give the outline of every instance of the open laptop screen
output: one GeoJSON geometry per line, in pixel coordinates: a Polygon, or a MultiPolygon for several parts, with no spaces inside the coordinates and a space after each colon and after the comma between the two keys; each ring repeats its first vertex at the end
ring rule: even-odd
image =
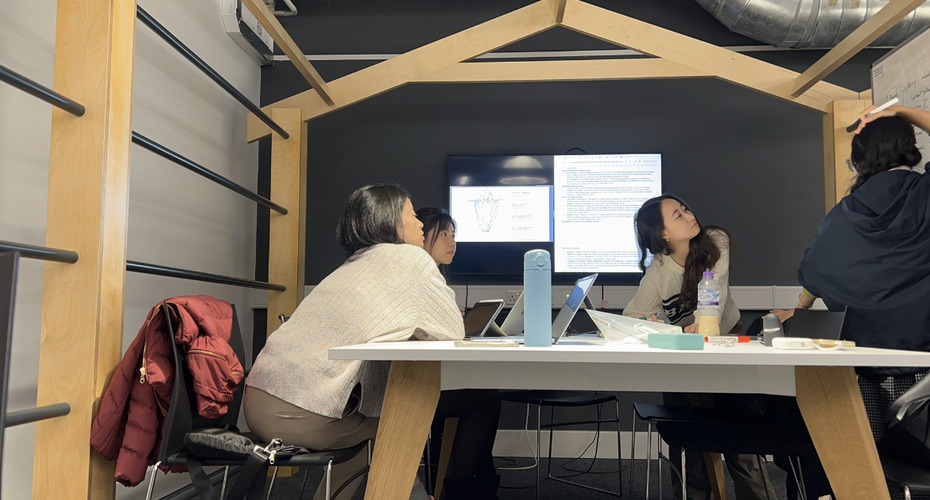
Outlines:
{"type": "Polygon", "coordinates": [[[563,335],[589,292],[599,274],[595,273],[577,280],[575,285],[553,322],[552,327],[552,339],[554,344],[563,335]]]}
{"type": "Polygon", "coordinates": [[[801,309],[797,308],[784,334],[789,337],[810,338],[840,340],[842,334],[845,315],[844,311],[837,312],[822,310],[801,309]]]}

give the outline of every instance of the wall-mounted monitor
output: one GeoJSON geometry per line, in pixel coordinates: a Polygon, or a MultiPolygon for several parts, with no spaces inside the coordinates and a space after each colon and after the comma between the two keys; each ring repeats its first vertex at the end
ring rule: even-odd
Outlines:
{"type": "Polygon", "coordinates": [[[644,201],[661,193],[661,153],[636,154],[520,155],[498,156],[478,156],[452,155],[448,156],[449,210],[456,222],[457,253],[448,271],[452,275],[522,275],[523,254],[530,249],[541,248],[551,252],[554,273],[564,273],[567,281],[574,275],[594,273],[610,276],[638,277],[641,273],[638,267],[639,254],[633,227],[633,217],[644,201]]]}

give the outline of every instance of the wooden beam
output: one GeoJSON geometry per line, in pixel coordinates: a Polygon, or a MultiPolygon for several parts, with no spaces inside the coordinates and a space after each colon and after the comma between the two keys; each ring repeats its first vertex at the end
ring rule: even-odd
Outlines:
{"type": "Polygon", "coordinates": [[[559,0],[557,3],[557,7],[555,19],[555,24],[560,24],[563,22],[566,3],[566,0],[559,0]]]}
{"type": "Polygon", "coordinates": [[[242,2],[256,18],[294,65],[298,71],[308,82],[326,104],[332,106],[334,103],[328,92],[326,82],[310,63],[303,52],[297,45],[274,15],[261,0],[242,0],[242,2]]]}
{"type": "Polygon", "coordinates": [[[76,264],[47,263],[44,272],[38,380],[37,406],[66,402],[71,405],[70,415],[36,423],[32,492],[33,499],[68,498],[114,498],[113,464],[105,461],[89,447],[90,428],[99,398],[121,356],[127,236],[130,142],[136,0],[71,0],[58,2],[55,40],[54,89],[85,105],[87,113],[77,118],[59,109],[52,110],[46,246],[77,251],[79,258],[76,264]]]}
{"type": "Polygon", "coordinates": [[[825,113],[827,104],[834,99],[855,99],[856,93],[838,86],[822,82],[816,84],[808,91],[797,97],[790,95],[797,73],[651,24],[576,0],[568,0],[563,25],[568,28],[611,43],[693,68],[714,75],[722,80],[825,113]]]}
{"type": "Polygon", "coordinates": [[[795,97],[799,96],[836,69],[869,44],[878,38],[894,25],[922,4],[926,0],[889,0],[887,4],[878,12],[867,20],[800,75],[796,79],[791,95],[795,97]]]}
{"type": "Polygon", "coordinates": [[[268,281],[282,284],[286,286],[285,292],[268,291],[267,334],[272,334],[280,324],[279,315],[291,316],[303,297],[305,252],[305,210],[307,179],[306,160],[307,138],[307,125],[302,121],[300,109],[272,109],[272,119],[288,132],[290,139],[284,139],[275,133],[272,137],[271,172],[271,197],[277,203],[288,209],[287,216],[271,211],[269,225],[269,260],[268,281]]]}
{"type": "MultiPolygon", "coordinates": [[[[554,26],[557,0],[542,0],[532,4],[369,67],[328,83],[328,87],[335,104],[329,107],[315,90],[306,91],[261,108],[266,112],[279,107],[300,108],[303,120],[309,120],[396,88],[445,67],[473,58],[541,32],[554,26]]],[[[253,115],[249,113],[247,127],[247,140],[251,142],[266,136],[270,133],[270,129],[253,115]]]]}
{"type": "Polygon", "coordinates": [[[545,61],[473,62],[460,63],[446,67],[417,79],[415,83],[457,83],[504,82],[578,81],[650,79],[695,78],[711,77],[715,75],[663,59],[649,58],[633,59],[545,61]]]}
{"type": "Polygon", "coordinates": [[[849,170],[844,161],[850,156],[852,139],[854,134],[846,131],[846,127],[857,120],[859,113],[871,104],[871,100],[839,100],[831,103],[823,119],[824,169],[824,193],[825,211],[829,212],[848,192],[855,179],[855,174],[849,170]]]}

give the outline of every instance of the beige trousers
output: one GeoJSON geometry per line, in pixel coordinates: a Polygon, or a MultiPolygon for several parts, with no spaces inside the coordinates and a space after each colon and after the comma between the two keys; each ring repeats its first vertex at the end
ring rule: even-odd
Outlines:
{"type": "MultiPolygon", "coordinates": [[[[357,392],[353,392],[342,418],[332,418],[319,415],[300,408],[258,389],[246,386],[244,397],[244,413],[250,430],[265,442],[275,438],[281,438],[285,444],[297,445],[314,450],[325,450],[349,447],[375,437],[379,419],[371,417],[366,417],[358,412],[359,397],[357,392]]],[[[364,450],[348,461],[332,467],[332,491],[336,490],[351,476],[365,467],[368,462],[368,450],[364,450]]],[[[366,476],[362,475],[342,490],[335,500],[350,500],[366,476]]],[[[323,500],[325,496],[325,483],[320,483],[313,500],[323,500]]]]}

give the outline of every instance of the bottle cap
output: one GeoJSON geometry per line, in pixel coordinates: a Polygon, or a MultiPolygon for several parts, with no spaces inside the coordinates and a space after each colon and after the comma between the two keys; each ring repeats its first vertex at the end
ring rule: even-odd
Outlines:
{"type": "Polygon", "coordinates": [[[715,274],[711,271],[706,271],[704,272],[703,273],[703,277],[713,277],[714,275],[715,274]]]}
{"type": "Polygon", "coordinates": [[[539,249],[531,250],[525,253],[524,258],[524,271],[544,270],[547,271],[551,270],[551,266],[550,255],[548,251],[539,249]]]}

